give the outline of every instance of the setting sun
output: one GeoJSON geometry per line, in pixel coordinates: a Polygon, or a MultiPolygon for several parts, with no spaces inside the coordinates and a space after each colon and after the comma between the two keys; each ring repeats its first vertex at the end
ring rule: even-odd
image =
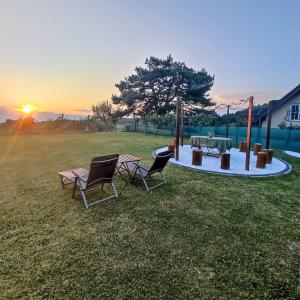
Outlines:
{"type": "Polygon", "coordinates": [[[22,107],[22,112],[26,114],[30,114],[33,110],[33,106],[31,105],[27,105],[29,104],[25,105],[22,107]]]}

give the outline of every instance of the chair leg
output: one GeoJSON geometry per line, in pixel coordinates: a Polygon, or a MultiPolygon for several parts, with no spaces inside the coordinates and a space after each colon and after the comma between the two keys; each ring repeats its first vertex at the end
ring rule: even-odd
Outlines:
{"type": "Polygon", "coordinates": [[[58,175],[60,176],[60,180],[62,187],[63,190],[65,186],[64,183],[64,177],[62,175],[58,175]]]}
{"type": "Polygon", "coordinates": [[[77,177],[75,177],[73,189],[72,198],[75,198],[75,196],[77,185],[77,177]]]}
{"type": "Polygon", "coordinates": [[[84,191],[80,188],[80,193],[82,197],[85,209],[86,207],[86,210],[89,206],[87,198],[84,191]]]}
{"type": "Polygon", "coordinates": [[[118,193],[115,185],[113,181],[112,184],[111,182],[112,188],[116,197],[118,197],[118,193]]]}
{"type": "Polygon", "coordinates": [[[144,177],[142,177],[142,179],[147,191],[149,191],[149,187],[144,177]]]}
{"type": "Polygon", "coordinates": [[[160,171],[161,178],[162,176],[163,181],[153,186],[149,187],[149,185],[147,183],[146,178],[141,177],[143,178],[142,179],[147,190],[148,191],[149,191],[163,184],[166,184],[167,182],[167,181],[163,173],[161,172],[160,171]]]}
{"type": "Polygon", "coordinates": [[[167,181],[162,171],[160,174],[164,181],[164,183],[167,183],[167,181]]]}

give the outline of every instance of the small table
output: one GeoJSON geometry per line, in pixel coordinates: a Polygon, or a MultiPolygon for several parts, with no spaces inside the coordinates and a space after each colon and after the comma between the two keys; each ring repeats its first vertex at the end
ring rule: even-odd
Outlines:
{"type": "Polygon", "coordinates": [[[88,170],[80,168],[76,168],[78,169],[74,169],[63,171],[62,171],[58,173],[61,181],[62,188],[64,189],[65,185],[71,184],[75,183],[75,177],[76,177],[73,172],[74,171],[78,174],[83,177],[86,176],[89,172],[88,170]]]}
{"type": "Polygon", "coordinates": [[[128,175],[130,179],[130,182],[133,183],[134,181],[135,173],[138,167],[138,164],[141,159],[141,158],[134,156],[130,154],[123,154],[119,156],[119,158],[117,166],[117,174],[118,172],[125,183],[125,184],[121,190],[120,194],[121,193],[127,185],[129,181],[123,176],[121,170],[125,170],[128,175]],[[129,170],[128,164],[130,163],[134,163],[136,166],[133,176],[129,170]]]}
{"type": "Polygon", "coordinates": [[[77,182],[75,174],[74,175],[73,171],[75,172],[82,177],[84,177],[88,175],[89,173],[89,171],[85,169],[81,168],[76,168],[78,169],[74,169],[58,172],[59,175],[62,187],[64,190],[65,185],[72,184],[73,184],[73,192],[72,197],[74,198],[76,192],[77,182]]]}
{"type": "Polygon", "coordinates": [[[219,137],[199,136],[191,136],[190,141],[190,145],[193,146],[197,145],[198,146],[202,146],[200,145],[207,147],[208,151],[209,152],[210,152],[209,149],[217,148],[219,152],[219,155],[227,150],[230,150],[232,146],[232,140],[229,138],[219,137]]]}

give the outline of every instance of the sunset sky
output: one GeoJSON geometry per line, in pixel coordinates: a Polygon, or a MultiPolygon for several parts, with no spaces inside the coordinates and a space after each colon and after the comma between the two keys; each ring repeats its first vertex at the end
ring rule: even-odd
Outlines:
{"type": "Polygon", "coordinates": [[[257,0],[241,1],[221,0],[217,1],[135,0],[83,1],[67,0],[0,0],[0,121],[10,116],[16,116],[16,109],[26,104],[32,104],[41,115],[50,116],[54,113],[62,113],[74,115],[87,114],[92,104],[108,98],[115,92],[114,84],[133,72],[135,66],[143,65],[146,57],[151,55],[162,57],[172,54],[175,60],[185,61],[187,65],[196,69],[206,68],[208,72],[215,75],[215,84],[211,94],[216,101],[223,103],[227,101],[238,100],[245,96],[254,95],[257,104],[280,97],[300,83],[300,40],[299,36],[300,20],[299,16],[300,0],[285,0],[267,1],[257,0]]]}

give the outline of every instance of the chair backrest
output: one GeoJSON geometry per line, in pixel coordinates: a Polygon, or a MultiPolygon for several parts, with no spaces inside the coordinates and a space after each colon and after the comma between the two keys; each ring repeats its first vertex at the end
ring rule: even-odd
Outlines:
{"type": "Polygon", "coordinates": [[[166,151],[158,153],[151,167],[148,172],[148,174],[154,173],[156,172],[160,172],[164,169],[172,155],[173,155],[173,151],[166,151]]]}
{"type": "Polygon", "coordinates": [[[113,177],[119,157],[118,153],[117,154],[109,155],[97,157],[93,158],[91,162],[90,167],[89,173],[87,181],[87,187],[90,187],[95,186],[102,183],[108,183],[112,182],[113,177]]]}

